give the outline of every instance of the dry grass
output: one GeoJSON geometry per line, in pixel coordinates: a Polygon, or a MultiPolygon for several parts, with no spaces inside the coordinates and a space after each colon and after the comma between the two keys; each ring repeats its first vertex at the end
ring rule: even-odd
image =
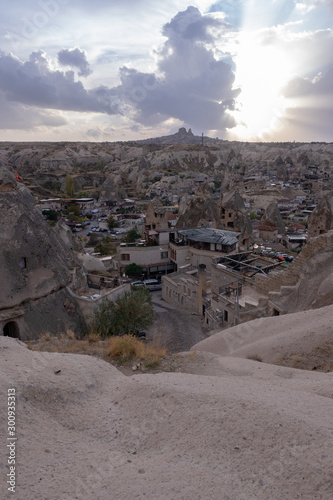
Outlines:
{"type": "Polygon", "coordinates": [[[91,343],[95,343],[102,339],[101,338],[100,334],[99,334],[94,331],[90,331],[88,335],[88,342],[91,343]]]}
{"type": "Polygon", "coordinates": [[[159,365],[161,361],[166,355],[166,348],[160,344],[159,340],[155,340],[150,344],[148,344],[144,341],[130,335],[125,335],[121,337],[111,337],[109,341],[109,346],[108,353],[110,357],[115,359],[121,364],[127,361],[135,359],[142,361],[145,361],[145,366],[148,368],[153,368],[159,365]]]}
{"type": "Polygon", "coordinates": [[[287,354],[275,360],[275,364],[288,367],[306,370],[325,372],[333,372],[333,341],[327,341],[322,344],[314,346],[311,351],[300,353],[293,353],[287,354]]]}
{"type": "Polygon", "coordinates": [[[247,358],[248,359],[260,362],[264,361],[263,360],[262,356],[258,354],[254,354],[252,355],[248,355],[247,358]]]}
{"type": "Polygon", "coordinates": [[[50,341],[51,337],[51,335],[49,331],[46,331],[42,338],[46,341],[48,341],[46,342],[50,341]]]}
{"type": "Polygon", "coordinates": [[[75,339],[75,335],[74,333],[71,329],[67,329],[66,334],[69,339],[73,340],[75,339]]]}

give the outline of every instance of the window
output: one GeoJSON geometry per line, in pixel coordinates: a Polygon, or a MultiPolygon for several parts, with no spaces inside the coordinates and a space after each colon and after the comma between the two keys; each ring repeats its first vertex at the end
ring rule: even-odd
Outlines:
{"type": "Polygon", "coordinates": [[[228,322],[228,312],[226,309],[224,312],[224,321],[227,322],[228,322]]]}
{"type": "Polygon", "coordinates": [[[27,259],[25,257],[21,257],[19,262],[19,266],[21,270],[26,269],[27,265],[27,259]]]}
{"type": "Polygon", "coordinates": [[[168,251],[163,251],[165,252],[161,252],[161,259],[167,259],[168,257],[168,251]]]}
{"type": "Polygon", "coordinates": [[[126,261],[130,261],[130,254],[121,254],[121,260],[126,261]]]}

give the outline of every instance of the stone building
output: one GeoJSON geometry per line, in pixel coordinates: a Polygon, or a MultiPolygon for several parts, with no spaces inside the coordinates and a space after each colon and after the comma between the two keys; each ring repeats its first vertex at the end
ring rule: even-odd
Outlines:
{"type": "Polygon", "coordinates": [[[246,248],[250,245],[252,232],[252,227],[250,223],[246,207],[245,206],[244,201],[238,191],[233,191],[224,195],[221,191],[220,199],[218,203],[220,217],[222,221],[223,228],[227,230],[236,231],[241,233],[240,242],[243,247],[246,248]]]}
{"type": "Polygon", "coordinates": [[[147,209],[146,216],[146,220],[144,226],[144,230],[145,232],[153,230],[166,230],[169,228],[168,219],[168,212],[164,206],[157,199],[150,202],[147,209]]]}

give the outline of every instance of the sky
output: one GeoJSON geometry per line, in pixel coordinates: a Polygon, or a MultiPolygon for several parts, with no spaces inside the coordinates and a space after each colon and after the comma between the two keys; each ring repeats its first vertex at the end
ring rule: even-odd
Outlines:
{"type": "Polygon", "coordinates": [[[0,141],[128,141],[173,134],[181,127],[191,128],[193,133],[227,140],[285,142],[333,142],[333,0],[171,0],[167,2],[149,0],[0,0],[0,141]]]}

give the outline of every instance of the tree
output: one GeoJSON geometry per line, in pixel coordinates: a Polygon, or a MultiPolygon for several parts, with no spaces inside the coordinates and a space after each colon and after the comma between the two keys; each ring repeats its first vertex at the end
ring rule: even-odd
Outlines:
{"type": "Polygon", "coordinates": [[[68,215],[72,213],[77,217],[81,216],[80,215],[80,209],[77,205],[73,203],[68,207],[67,212],[68,215]]]}
{"type": "Polygon", "coordinates": [[[103,301],[95,308],[92,328],[96,333],[100,334],[102,338],[112,335],[132,334],[139,330],[148,328],[153,323],[154,315],[151,296],[145,288],[141,288],[134,291],[127,292],[117,297],[113,302],[107,299],[103,301]]]}
{"type": "Polygon", "coordinates": [[[73,197],[75,193],[74,186],[74,181],[71,175],[67,174],[66,176],[65,183],[66,194],[70,197],[73,197]]]}
{"type": "Polygon", "coordinates": [[[57,211],[50,209],[48,210],[43,210],[42,213],[47,219],[48,220],[53,221],[57,221],[59,215],[57,211]]]}
{"type": "Polygon", "coordinates": [[[78,198],[89,198],[89,193],[87,191],[81,190],[78,194],[78,198]]]}
{"type": "Polygon", "coordinates": [[[130,243],[135,242],[136,239],[140,238],[141,235],[140,234],[134,227],[133,229],[129,230],[127,234],[124,239],[125,242],[130,243]]]}
{"type": "Polygon", "coordinates": [[[111,215],[108,219],[107,224],[108,222],[108,226],[110,230],[114,228],[119,227],[119,224],[117,220],[112,216],[111,215]]]}
{"type": "Polygon", "coordinates": [[[135,263],[130,263],[125,269],[125,274],[129,277],[137,277],[141,276],[143,271],[142,267],[138,265],[135,263]]]}
{"type": "Polygon", "coordinates": [[[90,236],[89,241],[88,239],[87,245],[90,246],[94,247],[98,244],[99,240],[98,235],[96,233],[92,233],[90,236]]]}

